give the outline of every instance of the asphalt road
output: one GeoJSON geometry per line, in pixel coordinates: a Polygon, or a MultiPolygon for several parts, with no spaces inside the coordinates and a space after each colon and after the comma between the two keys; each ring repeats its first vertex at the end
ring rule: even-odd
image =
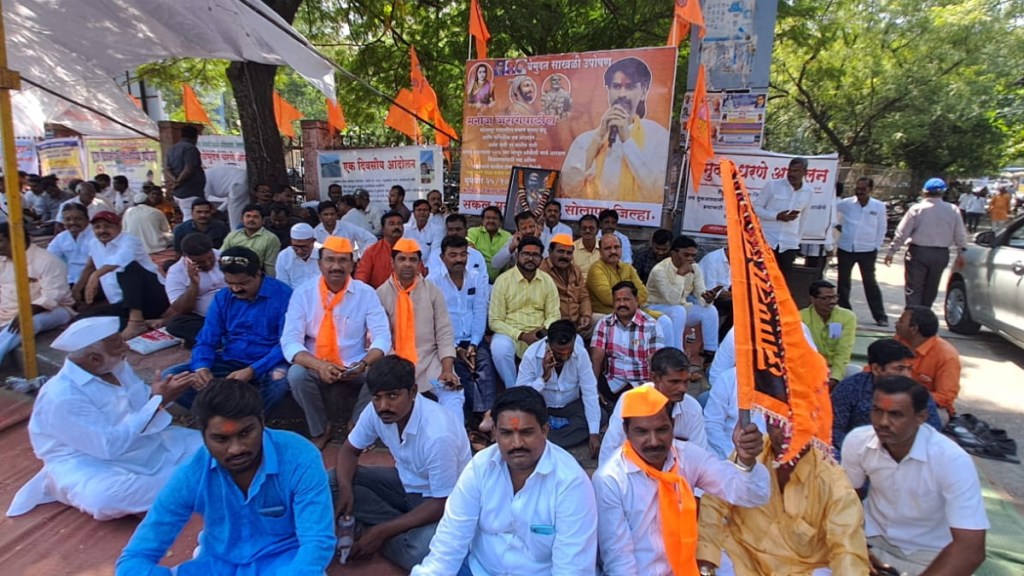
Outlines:
{"type": "MultiPolygon", "coordinates": [[[[961,389],[956,405],[958,413],[971,413],[989,422],[993,427],[1002,428],[1022,447],[1019,456],[1024,457],[1024,351],[986,328],[977,336],[961,336],[947,331],[943,318],[942,302],[945,296],[945,278],[933,311],[940,317],[940,336],[950,341],[960,351],[962,364],[961,389]]],[[[858,318],[858,325],[874,331],[894,331],[894,324],[904,308],[902,252],[890,267],[886,267],[880,257],[875,271],[891,323],[887,329],[875,328],[865,299],[858,271],[854,269],[851,303],[858,318]]],[[[975,457],[975,463],[981,473],[1024,515],[1024,465],[984,459],[975,457]]],[[[830,268],[825,277],[835,283],[837,275],[835,268],[830,268]]]]}

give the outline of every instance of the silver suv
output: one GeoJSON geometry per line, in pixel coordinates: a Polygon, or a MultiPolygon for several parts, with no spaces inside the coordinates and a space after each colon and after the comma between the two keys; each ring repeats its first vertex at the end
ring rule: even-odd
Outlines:
{"type": "Polygon", "coordinates": [[[946,324],[952,332],[963,334],[976,334],[984,326],[1000,334],[1018,346],[1024,348],[1024,249],[1024,217],[1012,221],[1000,232],[987,231],[977,234],[965,253],[965,266],[953,268],[948,282],[944,309],[946,324]]]}

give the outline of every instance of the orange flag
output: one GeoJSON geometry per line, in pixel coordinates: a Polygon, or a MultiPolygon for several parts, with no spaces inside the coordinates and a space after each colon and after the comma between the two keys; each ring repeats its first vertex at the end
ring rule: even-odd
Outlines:
{"type": "Polygon", "coordinates": [[[791,427],[791,437],[787,451],[777,456],[779,462],[790,462],[812,443],[831,455],[832,410],[828,385],[829,370],[825,359],[810,346],[804,335],[798,310],[771,249],[766,242],[743,180],[732,160],[721,159],[721,174],[728,233],[728,242],[734,306],[735,341],[738,408],[748,410],[756,406],[770,416],[786,421],[791,427]]]}
{"type": "Polygon", "coordinates": [[[491,36],[484,20],[482,12],[478,0],[470,0],[469,27],[469,33],[474,39],[477,54],[476,55],[477,59],[487,59],[487,44],[491,36]]]}
{"type": "Polygon", "coordinates": [[[715,155],[711,139],[710,111],[707,99],[704,66],[700,64],[691,107],[691,113],[687,123],[687,131],[689,139],[689,148],[691,180],[694,191],[699,192],[699,187],[706,165],[715,155]]]}
{"type": "Polygon", "coordinates": [[[295,138],[296,136],[292,122],[304,118],[304,115],[281,97],[281,95],[275,90],[273,94],[274,113],[276,122],[280,133],[284,136],[295,138]]]}
{"type": "Polygon", "coordinates": [[[437,107],[437,98],[436,94],[424,75],[416,52],[414,47],[410,46],[411,71],[410,75],[411,81],[411,90],[416,104],[413,109],[422,117],[425,119],[431,120],[437,107]]]}
{"type": "Polygon", "coordinates": [[[210,124],[208,116],[203,108],[191,86],[188,84],[182,84],[183,92],[183,102],[186,121],[195,123],[210,124]]]}
{"type": "Polygon", "coordinates": [[[347,127],[347,125],[343,110],[340,104],[340,101],[336,102],[328,98],[325,98],[327,111],[327,119],[330,136],[333,138],[336,131],[344,131],[347,127]]]}
{"type": "MultiPolygon", "coordinates": [[[[417,143],[420,143],[420,135],[417,120],[413,115],[394,104],[390,108],[384,124],[406,135],[417,143]]],[[[402,88],[394,100],[409,110],[415,110],[415,98],[410,90],[402,88]]]]}
{"type": "Polygon", "coordinates": [[[143,109],[142,101],[137,97],[129,93],[127,95],[129,98],[138,108],[143,109]]]}
{"type": "Polygon", "coordinates": [[[667,43],[668,46],[677,46],[685,39],[689,36],[690,28],[691,24],[699,27],[699,36],[703,39],[705,25],[699,0],[675,0],[673,21],[667,43]]]}

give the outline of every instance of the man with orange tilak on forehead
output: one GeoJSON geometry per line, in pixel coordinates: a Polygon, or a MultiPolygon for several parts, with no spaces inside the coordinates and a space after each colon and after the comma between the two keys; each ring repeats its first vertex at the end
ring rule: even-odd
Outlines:
{"type": "Polygon", "coordinates": [[[673,433],[672,405],[667,397],[650,384],[627,391],[620,400],[623,426],[627,440],[593,476],[599,514],[598,535],[600,556],[604,575],[694,576],[698,574],[697,555],[697,511],[693,488],[697,488],[742,507],[756,507],[768,502],[770,482],[767,468],[756,459],[762,448],[762,435],[753,424],[736,428],[733,435],[737,448],[735,463],[724,461],[693,443],[675,440],[673,433]]]}

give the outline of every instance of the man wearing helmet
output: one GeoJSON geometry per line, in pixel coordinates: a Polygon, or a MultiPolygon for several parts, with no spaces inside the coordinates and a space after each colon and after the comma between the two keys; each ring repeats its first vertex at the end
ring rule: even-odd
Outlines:
{"type": "Polygon", "coordinates": [[[966,230],[957,208],[941,199],[947,187],[941,178],[931,178],[923,185],[924,199],[910,208],[899,223],[885,260],[886,266],[891,265],[894,255],[908,240],[910,244],[905,259],[905,302],[907,306],[920,305],[931,307],[936,299],[942,274],[949,261],[949,249],[953,244],[958,248],[957,265],[962,265],[967,242],[966,230]]]}

